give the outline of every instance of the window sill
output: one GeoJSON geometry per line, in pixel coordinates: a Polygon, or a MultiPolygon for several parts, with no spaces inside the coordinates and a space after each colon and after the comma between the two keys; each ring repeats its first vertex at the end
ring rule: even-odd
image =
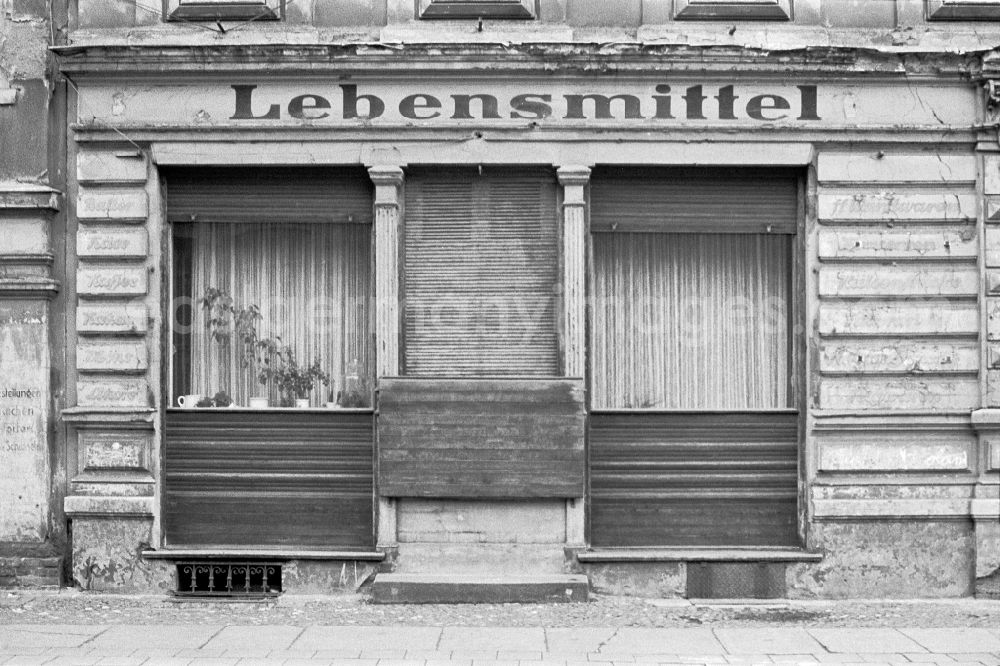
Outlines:
{"type": "Polygon", "coordinates": [[[141,551],[142,559],[153,560],[197,559],[203,560],[222,559],[301,560],[341,560],[382,561],[387,556],[383,552],[368,550],[301,550],[297,549],[281,550],[226,548],[166,548],[162,549],[141,551]]]}
{"type": "Polygon", "coordinates": [[[375,411],[372,407],[360,408],[353,408],[339,407],[335,408],[319,407],[302,408],[284,407],[253,408],[241,406],[235,407],[202,407],[190,408],[168,407],[166,412],[180,414],[193,412],[204,413],[220,413],[224,414],[231,413],[290,413],[294,414],[307,413],[348,414],[371,414],[375,411]]]}
{"type": "Polygon", "coordinates": [[[282,20],[283,8],[276,10],[262,3],[199,3],[195,4],[181,4],[171,11],[167,17],[167,21],[273,21],[282,20]]]}
{"type": "Polygon", "coordinates": [[[645,562],[677,562],[698,561],[757,562],[812,561],[822,561],[823,554],[798,549],[738,548],[699,549],[695,548],[601,548],[577,552],[576,557],[580,563],[645,562]]]}

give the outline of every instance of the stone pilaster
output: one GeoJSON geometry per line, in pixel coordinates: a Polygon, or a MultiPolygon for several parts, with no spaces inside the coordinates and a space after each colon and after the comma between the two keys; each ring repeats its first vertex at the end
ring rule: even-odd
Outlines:
{"type": "MultiPolygon", "coordinates": [[[[586,188],[590,178],[591,168],[584,166],[562,166],[557,171],[558,179],[563,188],[563,225],[562,248],[563,269],[562,282],[562,320],[563,368],[565,377],[586,377],[586,307],[587,211],[586,188]]],[[[567,547],[581,547],[585,545],[585,502],[583,497],[566,500],[566,537],[567,547]]]]}
{"type": "MultiPolygon", "coordinates": [[[[400,297],[399,274],[399,254],[402,186],[404,178],[402,169],[395,165],[377,165],[369,168],[369,175],[375,186],[374,212],[376,307],[375,330],[376,352],[376,378],[397,376],[399,372],[399,315],[400,297]]],[[[397,544],[396,498],[378,497],[378,510],[377,546],[390,549],[397,544]]]]}
{"type": "Polygon", "coordinates": [[[75,252],[70,255],[70,273],[75,275],[75,331],[68,338],[70,364],[70,406],[61,415],[69,427],[68,493],[63,506],[73,525],[72,572],[74,582],[84,589],[149,590],[164,584],[151,579],[151,570],[137,554],[143,545],[157,545],[155,488],[157,471],[156,410],[161,394],[159,329],[161,262],[159,213],[155,179],[148,178],[149,164],[144,152],[134,147],[118,149],[85,145],[81,147],[76,162],[75,230],[75,252]]]}

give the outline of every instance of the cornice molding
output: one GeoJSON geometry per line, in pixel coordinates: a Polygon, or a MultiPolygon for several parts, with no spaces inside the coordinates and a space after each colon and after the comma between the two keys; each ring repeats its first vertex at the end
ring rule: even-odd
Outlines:
{"type": "Polygon", "coordinates": [[[63,72],[71,77],[168,77],[209,75],[260,75],[263,69],[271,76],[354,75],[396,76],[431,75],[467,76],[504,75],[681,75],[685,73],[754,74],[761,76],[785,76],[796,74],[835,78],[875,77],[901,79],[928,78],[983,79],[984,60],[1000,58],[991,51],[958,53],[942,51],[914,52],[887,52],[873,48],[814,46],[779,50],[734,46],[659,45],[634,43],[616,44],[391,44],[387,43],[297,44],[162,45],[152,42],[141,44],[94,44],[51,47],[63,72]]]}

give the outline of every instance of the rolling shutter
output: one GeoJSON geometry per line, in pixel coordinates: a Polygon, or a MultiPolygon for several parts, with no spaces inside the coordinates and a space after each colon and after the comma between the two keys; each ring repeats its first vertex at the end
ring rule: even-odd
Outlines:
{"type": "Polygon", "coordinates": [[[371,224],[372,220],[373,185],[365,172],[359,168],[225,167],[165,169],[168,219],[172,222],[326,222],[371,224]]]}
{"type": "Polygon", "coordinates": [[[650,168],[606,167],[594,170],[591,187],[591,230],[597,231],[698,233],[796,233],[798,211],[797,172],[783,169],[766,169],[650,168]]]}
{"type": "Polygon", "coordinates": [[[409,376],[551,376],[559,373],[555,286],[558,281],[558,224],[555,180],[552,172],[527,168],[515,170],[442,169],[413,171],[406,179],[404,260],[404,372],[409,376]]]}

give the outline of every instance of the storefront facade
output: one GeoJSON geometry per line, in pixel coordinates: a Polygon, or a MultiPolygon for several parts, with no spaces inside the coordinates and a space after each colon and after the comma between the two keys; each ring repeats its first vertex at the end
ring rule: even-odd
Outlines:
{"type": "Polygon", "coordinates": [[[436,24],[432,2],[389,8],[377,41],[342,36],[329,42],[260,29],[166,42],[162,24],[125,42],[119,29],[92,30],[56,51],[61,70],[72,81],[66,266],[67,390],[57,427],[68,451],[65,499],[74,583],[88,589],[182,591],[206,586],[197,571],[212,563],[287,593],[355,589],[373,573],[585,573],[593,589],[657,596],[961,596],[995,589],[1000,556],[1000,445],[993,373],[993,197],[1000,196],[1000,164],[987,48],[964,56],[933,49],[809,43],[851,32],[806,25],[779,1],[784,18],[725,14],[698,15],[687,44],[669,33],[706,3],[683,3],[611,46],[532,3],[482,3],[530,15],[484,22],[452,16],[436,24]],[[748,31],[786,20],[779,51],[744,42],[707,45],[722,18],[748,31]]]}

